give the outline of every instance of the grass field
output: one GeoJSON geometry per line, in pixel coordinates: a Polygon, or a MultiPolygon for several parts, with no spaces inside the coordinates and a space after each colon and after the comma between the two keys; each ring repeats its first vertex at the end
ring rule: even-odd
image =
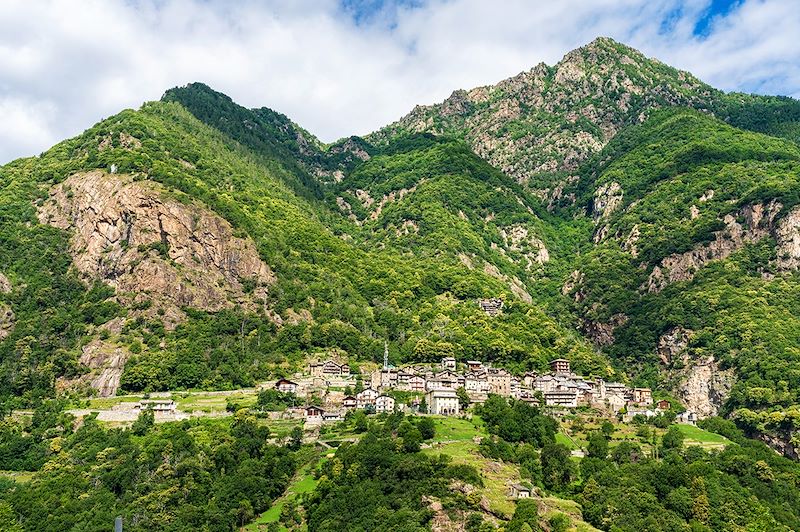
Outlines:
{"type": "Polygon", "coordinates": [[[721,435],[709,432],[693,425],[679,424],[677,426],[685,436],[684,445],[698,445],[708,449],[714,449],[723,448],[730,443],[730,440],[721,435]]]}
{"type": "Polygon", "coordinates": [[[578,449],[579,447],[571,438],[562,432],[556,432],[556,443],[562,444],[571,450],[578,449]]]}
{"type": "Polygon", "coordinates": [[[204,394],[200,393],[186,394],[175,393],[171,396],[176,402],[178,409],[187,412],[201,411],[206,413],[224,411],[228,401],[238,404],[241,407],[249,407],[255,404],[257,397],[255,392],[241,392],[228,395],[216,394],[204,394]]]}
{"type": "Polygon", "coordinates": [[[474,436],[483,434],[482,427],[482,421],[476,416],[471,420],[440,416],[430,416],[434,419],[436,430],[433,442],[454,441],[471,441],[474,436]]]}

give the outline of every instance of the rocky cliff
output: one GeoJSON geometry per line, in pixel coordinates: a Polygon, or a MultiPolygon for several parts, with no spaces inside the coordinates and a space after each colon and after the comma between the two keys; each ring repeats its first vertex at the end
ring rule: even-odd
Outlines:
{"type": "Polygon", "coordinates": [[[115,288],[121,300],[131,302],[152,301],[152,309],[162,308],[165,325],[172,326],[180,319],[180,307],[185,306],[212,311],[235,305],[255,306],[264,305],[267,289],[274,280],[272,270],[261,260],[252,240],[234,235],[234,228],[226,221],[202,206],[167,194],[159,185],[127,175],[112,175],[102,171],[74,174],[51,190],[49,199],[38,209],[40,221],[72,232],[70,247],[76,269],[88,278],[102,280],[115,288]]]}

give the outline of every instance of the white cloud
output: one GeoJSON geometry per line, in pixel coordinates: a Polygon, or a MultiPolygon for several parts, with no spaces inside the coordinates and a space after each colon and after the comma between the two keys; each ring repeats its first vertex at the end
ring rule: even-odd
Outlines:
{"type": "Polygon", "coordinates": [[[53,0],[47,1],[5,0],[0,8],[0,162],[42,151],[61,139],[77,134],[102,118],[159,97],[166,88],[201,80],[247,106],[267,106],[284,113],[325,140],[369,132],[402,116],[416,104],[438,102],[455,89],[493,83],[543,61],[553,64],[566,52],[601,35],[609,35],[694,74],[720,88],[800,95],[800,12],[796,0],[750,0],[730,14],[713,20],[704,39],[692,34],[696,22],[709,5],[709,0],[567,0],[556,2],[453,0],[432,0],[418,7],[391,6],[357,22],[335,0],[303,0],[230,2],[202,0],[53,0]]]}

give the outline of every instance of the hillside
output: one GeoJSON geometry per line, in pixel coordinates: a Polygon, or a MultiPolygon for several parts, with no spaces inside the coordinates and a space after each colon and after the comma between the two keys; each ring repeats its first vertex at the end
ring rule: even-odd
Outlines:
{"type": "Polygon", "coordinates": [[[379,249],[360,240],[358,226],[337,214],[304,185],[304,162],[285,166],[286,153],[253,150],[201,122],[175,102],[157,102],[114,116],[37,158],[21,160],[2,167],[3,251],[0,267],[9,288],[3,293],[2,393],[23,404],[30,395],[51,395],[59,390],[110,394],[118,390],[155,390],[173,388],[224,388],[250,385],[281,370],[276,364],[301,362],[305,353],[336,348],[358,359],[380,359],[384,340],[389,339],[393,359],[433,360],[445,354],[509,361],[521,369],[546,366],[548,359],[570,352],[580,367],[605,374],[607,365],[585,340],[512,292],[509,282],[445,257],[407,257],[396,248],[379,249]],[[477,306],[478,297],[503,297],[508,303],[502,316],[490,319],[477,306]]]}
{"type": "MultiPolygon", "coordinates": [[[[708,116],[688,111],[665,111],[618,136],[586,166],[574,192],[594,220],[594,250],[580,258],[565,288],[583,322],[584,330],[606,349],[619,366],[630,367],[654,384],[673,386],[687,406],[706,415],[746,408],[794,412],[797,407],[795,353],[800,337],[799,302],[800,217],[798,187],[800,176],[800,150],[795,143],[733,128],[708,116]]],[[[779,424],[766,422],[773,430],[779,424]]]]}
{"type": "Polygon", "coordinates": [[[0,394],[21,406],[40,396],[199,388],[236,388],[293,371],[308,355],[335,350],[358,360],[381,360],[386,339],[392,361],[433,361],[448,355],[502,362],[515,371],[544,368],[550,358],[568,357],[579,372],[633,380],[675,394],[685,405],[704,414],[733,413],[754,431],[792,430],[796,404],[792,367],[797,339],[798,195],[798,102],[790,99],[726,94],[623,45],[603,37],[569,54],[553,68],[542,65],[494,86],[456,93],[442,105],[419,107],[402,120],[362,139],[353,136],[327,146],[285,116],[266,108],[246,109],[200,82],[166,91],[163,99],[116,115],[39,156],[0,167],[2,218],[0,250],[0,394]],[[487,316],[476,302],[484,298],[501,298],[505,307],[498,317],[487,316]]]}

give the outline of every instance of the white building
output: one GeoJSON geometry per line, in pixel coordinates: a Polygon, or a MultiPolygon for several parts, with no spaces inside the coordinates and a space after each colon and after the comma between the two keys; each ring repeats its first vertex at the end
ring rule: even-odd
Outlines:
{"type": "Polygon", "coordinates": [[[374,405],[377,398],[380,394],[375,390],[371,388],[367,388],[357,394],[356,393],[357,408],[364,408],[368,405],[374,405]]]}
{"type": "Polygon", "coordinates": [[[395,408],[395,399],[390,396],[384,395],[379,395],[375,400],[375,407],[376,413],[386,412],[389,413],[393,412],[395,408]]]}
{"type": "Polygon", "coordinates": [[[544,398],[546,406],[551,406],[567,408],[577,408],[578,404],[578,393],[574,390],[555,390],[544,393],[544,398]]]}
{"type": "Polygon", "coordinates": [[[429,413],[439,415],[458,415],[460,411],[459,401],[455,390],[449,389],[441,389],[431,390],[427,393],[426,398],[429,413]]]}
{"type": "Polygon", "coordinates": [[[453,357],[444,357],[441,362],[441,367],[446,370],[450,370],[454,371],[456,368],[456,359],[453,357]]]}

